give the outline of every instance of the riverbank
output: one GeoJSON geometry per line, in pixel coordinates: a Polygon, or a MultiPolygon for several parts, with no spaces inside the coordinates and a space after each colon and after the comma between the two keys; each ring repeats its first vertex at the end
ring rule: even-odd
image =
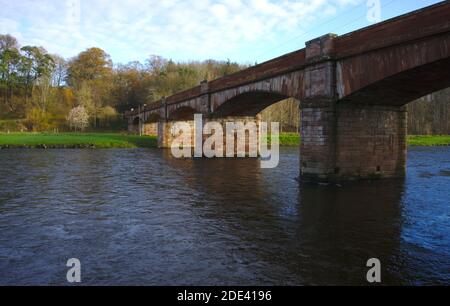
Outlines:
{"type": "MultiPolygon", "coordinates": [[[[157,148],[157,137],[153,136],[141,136],[124,134],[106,133],[63,133],[59,134],[45,133],[18,133],[0,134],[0,149],[11,148],[41,148],[45,149],[58,148],[157,148]]],[[[408,136],[408,146],[450,146],[450,135],[445,135],[441,136],[408,136]]],[[[300,135],[293,133],[282,133],[280,136],[280,146],[300,146],[300,135]]]]}
{"type": "Polygon", "coordinates": [[[58,148],[139,148],[152,148],[157,147],[157,137],[145,136],[141,137],[136,135],[101,133],[63,133],[59,134],[43,133],[12,133],[10,134],[0,134],[0,148],[41,148],[45,149],[58,148]]]}
{"type": "Polygon", "coordinates": [[[408,145],[411,146],[450,146],[450,135],[441,135],[437,136],[408,136],[408,145]]]}
{"type": "MultiPolygon", "coordinates": [[[[416,136],[410,135],[412,136],[408,136],[408,145],[411,146],[450,146],[450,135],[446,135],[424,136],[416,136]]],[[[300,146],[300,135],[293,133],[281,133],[280,136],[280,146],[300,146]]]]}

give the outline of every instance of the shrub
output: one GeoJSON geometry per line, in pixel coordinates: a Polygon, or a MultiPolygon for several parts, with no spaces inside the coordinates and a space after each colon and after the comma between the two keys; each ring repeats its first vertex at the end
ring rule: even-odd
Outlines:
{"type": "Polygon", "coordinates": [[[69,115],[67,117],[67,121],[69,125],[70,129],[74,129],[75,131],[79,130],[81,131],[88,127],[89,125],[89,117],[88,113],[84,107],[82,106],[78,106],[70,111],[69,115]]]}
{"type": "Polygon", "coordinates": [[[49,123],[50,119],[50,115],[47,113],[38,108],[31,108],[27,113],[25,124],[28,130],[31,131],[47,131],[51,129],[51,124],[49,123]]]}

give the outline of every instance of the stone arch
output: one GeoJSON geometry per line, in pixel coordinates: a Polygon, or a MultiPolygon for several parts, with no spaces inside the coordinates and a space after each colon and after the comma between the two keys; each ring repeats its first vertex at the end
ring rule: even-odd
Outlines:
{"type": "Polygon", "coordinates": [[[161,116],[159,114],[155,113],[151,113],[151,114],[145,116],[144,124],[155,123],[159,122],[161,120],[161,116]]]}
{"type": "Polygon", "coordinates": [[[255,116],[265,109],[270,106],[286,99],[290,98],[289,96],[282,94],[274,92],[256,91],[251,92],[247,92],[236,96],[222,103],[219,107],[215,109],[212,115],[215,117],[240,116],[255,116]]]}
{"type": "Polygon", "coordinates": [[[431,38],[425,38],[420,41],[415,41],[376,50],[339,60],[336,66],[338,100],[360,103],[368,105],[401,106],[428,94],[450,87],[450,34],[447,32],[431,38]]]}
{"type": "Polygon", "coordinates": [[[197,112],[195,109],[189,106],[182,106],[170,112],[169,111],[168,119],[172,121],[192,121],[194,120],[194,116],[197,112]]]}
{"type": "Polygon", "coordinates": [[[134,133],[139,133],[140,119],[140,117],[138,116],[134,117],[131,117],[130,119],[128,128],[129,132],[134,133]]]}
{"type": "Polygon", "coordinates": [[[406,70],[375,82],[356,91],[340,99],[340,102],[351,102],[362,103],[370,105],[401,106],[414,101],[424,96],[443,89],[450,87],[450,59],[446,59],[417,67],[412,69],[406,70]]]}

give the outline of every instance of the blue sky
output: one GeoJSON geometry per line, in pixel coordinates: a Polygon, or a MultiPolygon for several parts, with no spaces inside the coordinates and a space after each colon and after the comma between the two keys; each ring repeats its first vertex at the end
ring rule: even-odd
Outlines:
{"type": "MultiPolygon", "coordinates": [[[[237,61],[243,63],[259,63],[304,47],[304,42],[327,33],[343,34],[359,28],[374,24],[366,16],[374,0],[220,0],[82,0],[22,0],[18,1],[0,0],[0,34],[8,33],[17,37],[22,45],[41,45],[51,53],[59,54],[67,58],[74,56],[81,51],[94,46],[102,48],[109,53],[115,63],[125,63],[136,60],[144,62],[150,55],[159,55],[179,61],[213,59],[237,61]]],[[[431,0],[381,0],[381,21],[439,2],[431,0]]]]}

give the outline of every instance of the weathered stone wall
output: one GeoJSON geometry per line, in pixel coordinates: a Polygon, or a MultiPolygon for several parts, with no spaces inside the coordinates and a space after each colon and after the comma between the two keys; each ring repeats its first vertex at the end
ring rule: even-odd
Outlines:
{"type": "MultiPolygon", "coordinates": [[[[227,142],[227,137],[234,142],[234,147],[233,151],[235,156],[241,156],[250,157],[254,152],[258,157],[260,152],[259,147],[260,142],[259,140],[260,132],[261,116],[252,117],[254,116],[247,116],[243,117],[239,116],[240,117],[233,117],[217,118],[205,120],[205,124],[210,121],[214,121],[220,123],[224,132],[223,137],[223,147],[220,148],[224,151],[223,155],[226,156],[227,152],[227,145],[231,144],[227,142]],[[238,142],[242,140],[241,135],[235,131],[231,131],[227,130],[227,123],[241,123],[245,126],[248,124],[254,124],[256,127],[256,139],[250,139],[250,135],[249,131],[245,131],[245,141],[243,146],[238,146],[238,142]]],[[[204,141],[211,135],[203,135],[203,141],[204,141]]]]}
{"type": "Polygon", "coordinates": [[[356,107],[353,105],[342,105],[338,107],[336,166],[336,173],[343,178],[350,177],[348,178],[395,177],[404,177],[406,170],[406,155],[407,145],[406,141],[407,129],[407,114],[404,107],[386,107],[374,106],[356,107]]]}
{"type": "MultiPolygon", "coordinates": [[[[223,132],[223,144],[217,144],[221,147],[216,148],[223,151],[223,155],[226,156],[227,149],[226,145],[227,141],[227,132],[229,138],[234,140],[234,151],[235,155],[250,156],[250,152],[256,152],[256,155],[259,156],[259,140],[260,116],[255,117],[232,117],[208,119],[209,118],[203,118],[203,127],[209,122],[213,121],[218,123],[222,126],[223,132]],[[249,123],[254,123],[256,127],[256,140],[252,141],[250,139],[248,130],[246,133],[245,145],[241,147],[238,147],[238,142],[240,135],[236,131],[232,132],[226,130],[227,123],[237,123],[239,122],[245,125],[249,123]]],[[[158,143],[160,148],[170,148],[175,138],[171,133],[172,127],[178,122],[174,121],[160,121],[159,126],[158,143]]],[[[185,138],[183,141],[190,144],[188,147],[195,148],[195,132],[194,121],[182,121],[189,124],[191,128],[191,139],[185,138]]],[[[214,132],[209,135],[203,135],[203,144],[214,132]]],[[[189,134],[184,136],[189,137],[189,134]]]]}
{"type": "Polygon", "coordinates": [[[313,107],[309,106],[301,109],[301,152],[300,156],[301,164],[301,172],[304,177],[308,179],[322,179],[334,174],[335,170],[335,159],[336,135],[335,126],[336,114],[333,106],[322,106],[313,107]]]}
{"type": "Polygon", "coordinates": [[[406,141],[407,129],[407,114],[404,107],[358,106],[351,104],[339,104],[334,107],[322,108],[310,108],[302,110],[302,136],[301,171],[305,180],[324,180],[329,181],[374,178],[404,177],[406,169],[406,157],[407,145],[406,141]]]}
{"type": "Polygon", "coordinates": [[[143,133],[144,135],[153,136],[157,136],[158,134],[158,123],[156,122],[154,123],[148,123],[144,124],[143,129],[143,133]]]}
{"type": "Polygon", "coordinates": [[[172,129],[177,122],[182,122],[188,124],[191,128],[191,132],[190,139],[188,134],[183,134],[183,139],[181,140],[185,143],[191,143],[190,147],[194,148],[194,138],[195,136],[194,121],[160,121],[158,124],[158,148],[170,148],[174,140],[179,137],[172,135],[172,129]]]}

